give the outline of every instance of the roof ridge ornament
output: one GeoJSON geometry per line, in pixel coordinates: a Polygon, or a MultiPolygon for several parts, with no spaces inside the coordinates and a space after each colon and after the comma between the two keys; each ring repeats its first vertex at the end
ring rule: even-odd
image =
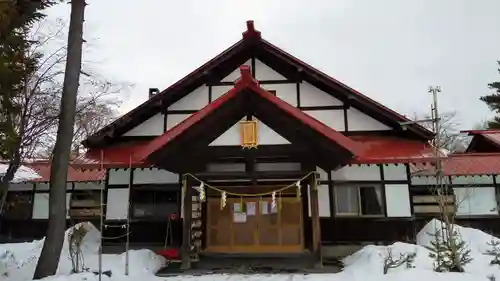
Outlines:
{"type": "Polygon", "coordinates": [[[243,65],[239,67],[240,71],[240,78],[235,81],[235,88],[240,89],[250,86],[255,86],[259,87],[259,82],[253,78],[250,66],[246,65],[243,65]]]}
{"type": "Polygon", "coordinates": [[[261,38],[261,32],[255,29],[253,20],[249,20],[246,22],[247,28],[247,30],[246,31],[242,33],[244,41],[254,39],[260,40],[261,38]]]}

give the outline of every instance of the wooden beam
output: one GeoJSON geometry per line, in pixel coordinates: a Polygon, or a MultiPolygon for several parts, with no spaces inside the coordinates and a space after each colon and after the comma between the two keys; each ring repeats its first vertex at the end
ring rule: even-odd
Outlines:
{"type": "Polygon", "coordinates": [[[193,194],[191,186],[191,182],[185,178],[184,188],[183,209],[183,221],[182,244],[181,250],[182,260],[181,269],[190,269],[191,265],[190,266],[191,254],[191,235],[192,213],[192,194],[193,194]]]}
{"type": "Polygon", "coordinates": [[[312,247],[313,256],[314,256],[317,267],[322,267],[321,250],[321,230],[319,214],[319,207],[318,188],[316,182],[316,177],[311,177],[309,181],[310,191],[311,212],[312,226],[312,238],[313,242],[312,247]]]}

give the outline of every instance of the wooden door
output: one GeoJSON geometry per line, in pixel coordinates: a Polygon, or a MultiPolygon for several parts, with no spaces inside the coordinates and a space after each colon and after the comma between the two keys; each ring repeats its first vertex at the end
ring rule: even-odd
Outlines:
{"type": "Polygon", "coordinates": [[[303,251],[303,229],[302,204],[300,199],[294,198],[282,198],[277,201],[276,208],[271,208],[271,198],[258,198],[228,199],[226,208],[220,209],[220,198],[209,198],[207,204],[207,231],[206,252],[241,253],[269,253],[298,252],[303,251]],[[243,210],[241,208],[243,202],[243,210]]]}

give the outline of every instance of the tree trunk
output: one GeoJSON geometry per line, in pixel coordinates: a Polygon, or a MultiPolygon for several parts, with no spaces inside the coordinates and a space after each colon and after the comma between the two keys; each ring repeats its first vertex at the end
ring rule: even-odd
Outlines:
{"type": "Polygon", "coordinates": [[[49,220],[46,237],[42,250],[34,275],[34,279],[39,279],[56,274],[62,249],[65,238],[66,218],[66,185],[70,152],[73,136],[73,132],[81,66],[82,55],[84,13],[86,4],[84,0],[71,0],[71,13],[68,36],[67,58],[65,72],[61,102],[61,109],[59,119],[59,124],[53,156],[50,178],[49,211],[49,220]]]}
{"type": "Polygon", "coordinates": [[[10,184],[20,166],[21,156],[20,158],[19,148],[14,155],[9,163],[9,165],[5,174],[2,178],[0,182],[0,197],[1,195],[0,202],[0,222],[3,217],[5,205],[6,205],[6,201],[10,184]]]}

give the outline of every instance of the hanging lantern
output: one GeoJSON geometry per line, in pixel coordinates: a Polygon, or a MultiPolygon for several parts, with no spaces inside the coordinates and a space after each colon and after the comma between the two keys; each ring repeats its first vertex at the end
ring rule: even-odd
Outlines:
{"type": "Polygon", "coordinates": [[[204,202],[206,198],[205,190],[204,188],[204,184],[202,181],[199,187],[199,198],[201,202],[204,202]]]}
{"type": "Polygon", "coordinates": [[[223,191],[221,195],[221,210],[225,208],[227,203],[227,195],[225,191],[223,191]]]}
{"type": "Polygon", "coordinates": [[[253,116],[251,120],[240,121],[240,128],[241,144],[242,148],[247,148],[249,149],[258,147],[258,132],[257,121],[253,119],[253,116]]]}

